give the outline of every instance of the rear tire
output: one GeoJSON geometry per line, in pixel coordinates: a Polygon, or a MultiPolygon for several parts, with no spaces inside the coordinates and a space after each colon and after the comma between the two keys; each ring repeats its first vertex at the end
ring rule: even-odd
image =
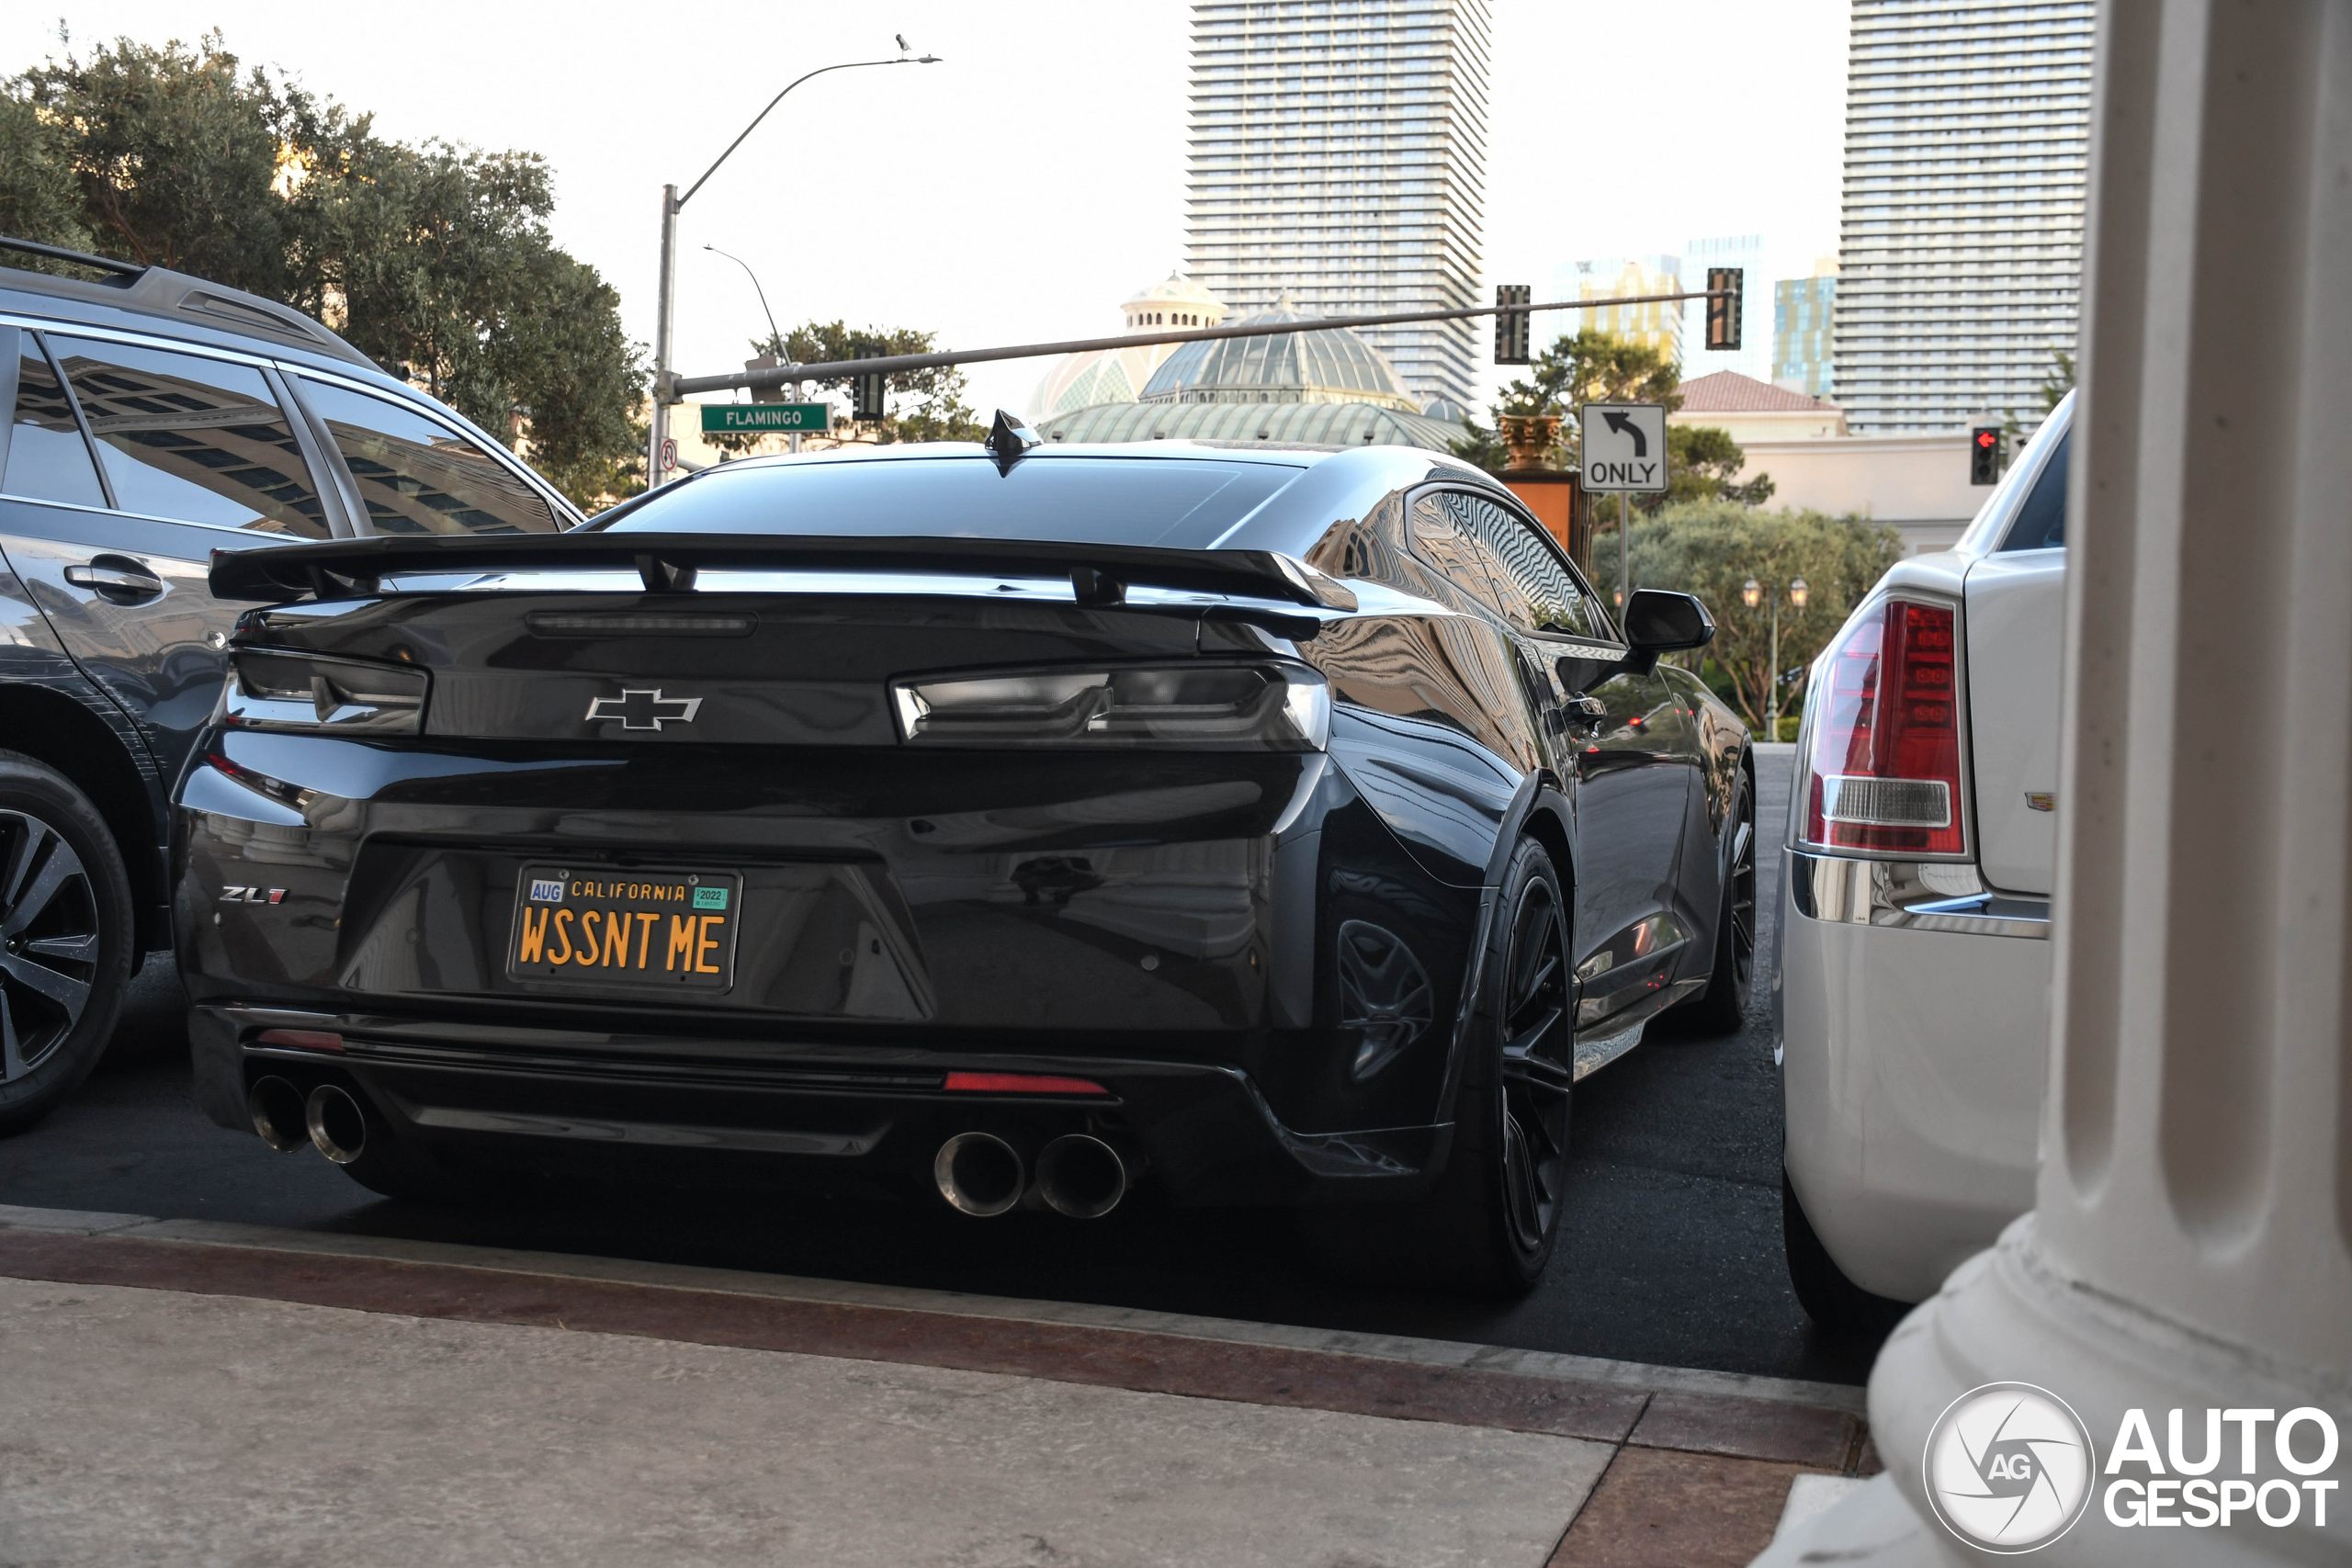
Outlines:
{"type": "Polygon", "coordinates": [[[1691,1032],[1710,1037],[1735,1034],[1744,1024],[1752,982],[1756,947],[1757,858],[1754,795],[1743,770],[1728,823],[1736,839],[1730,872],[1725,878],[1716,932],[1714,964],[1705,991],[1679,1010],[1691,1032]]]}
{"type": "Polygon", "coordinates": [[[24,1130],[57,1106],[91,1071],[110,1042],[134,964],[134,922],[127,871],[113,836],[95,806],[63,774],[18,752],[0,751],[0,1135],[24,1130]]]}
{"type": "Polygon", "coordinates": [[[1538,1283],[1555,1248],[1564,1203],[1573,1055],[1573,1024],[1568,980],[1569,904],[1551,860],[1539,842],[1524,839],[1512,856],[1486,950],[1458,1097],[1451,1155],[1430,1196],[1419,1202],[1309,1212],[1306,1226],[1318,1254],[1338,1269],[1479,1293],[1521,1293],[1538,1283]]]}
{"type": "Polygon", "coordinates": [[[1912,1309],[1909,1304],[1867,1292],[1849,1278],[1828,1254],[1808,1221],[1784,1169],[1783,1178],[1783,1217],[1784,1248],[1790,1280],[1803,1308],[1818,1326],[1842,1337],[1881,1339],[1912,1309]]]}

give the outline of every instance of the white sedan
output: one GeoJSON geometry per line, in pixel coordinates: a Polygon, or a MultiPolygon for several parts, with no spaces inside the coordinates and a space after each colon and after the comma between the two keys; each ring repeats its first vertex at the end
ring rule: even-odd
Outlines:
{"type": "Polygon", "coordinates": [[[2049,1025],[2060,688],[2070,396],[2043,424],[1954,548],[1898,562],[1849,618],[1813,668],[1785,844],[1771,994],[1785,1106],[1784,1239],[1792,1281],[1806,1311],[1825,1327],[1859,1333],[1883,1328],[2032,1204],[2049,1025]]]}

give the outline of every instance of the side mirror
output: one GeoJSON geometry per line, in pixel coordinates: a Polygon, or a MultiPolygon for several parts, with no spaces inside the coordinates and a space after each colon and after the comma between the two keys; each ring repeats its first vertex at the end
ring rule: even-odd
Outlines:
{"type": "Polygon", "coordinates": [[[1623,618],[1628,643],[1637,652],[1652,655],[1702,647],[1713,641],[1717,629],[1703,604],[1695,596],[1682,592],[1653,589],[1634,590],[1623,618]]]}
{"type": "Polygon", "coordinates": [[[1556,669],[1563,684],[1571,694],[1581,694],[1619,674],[1646,675],[1655,668],[1660,654],[1705,646],[1714,638],[1716,627],[1702,603],[1691,594],[1670,591],[1640,588],[1634,592],[1624,620],[1629,649],[1620,660],[1570,657],[1558,660],[1556,669]]]}

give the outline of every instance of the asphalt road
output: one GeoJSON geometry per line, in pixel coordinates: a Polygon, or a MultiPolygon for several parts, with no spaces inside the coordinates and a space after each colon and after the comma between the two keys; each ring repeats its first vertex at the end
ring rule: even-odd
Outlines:
{"type": "MultiPolygon", "coordinates": [[[[1727,1040],[1677,1039],[1661,1021],[1643,1045],[1579,1085],[1574,1107],[1568,1208],[1557,1253],[1541,1287],[1516,1302],[1473,1301],[1338,1282],[1317,1271],[1285,1216],[1253,1213],[1125,1213],[1091,1226],[1028,1214],[976,1223],[934,1207],[722,1197],[555,1207],[489,1201],[455,1212],[378,1200],[313,1155],[275,1155],[255,1138],[214,1127],[191,1101],[178,990],[166,959],[146,966],[110,1054],[73,1101],[30,1131],[0,1142],[0,1202],[250,1223],[633,1258],[1481,1342],[1669,1365],[1851,1382],[1863,1381],[1876,1345],[1837,1341],[1812,1328],[1785,1280],[1780,1219],[1781,1108],[1760,972],[1747,1027],[1727,1040]]],[[[1759,825],[1769,844],[1784,818],[1791,760],[1782,752],[1759,758],[1759,825]]],[[[1761,950],[1768,953],[1778,867],[1764,855],[1760,891],[1761,950]]]]}

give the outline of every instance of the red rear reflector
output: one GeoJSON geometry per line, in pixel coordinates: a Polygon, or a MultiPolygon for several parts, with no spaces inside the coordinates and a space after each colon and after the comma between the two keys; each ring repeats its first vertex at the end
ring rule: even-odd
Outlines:
{"type": "Polygon", "coordinates": [[[1827,847],[1957,856],[1967,850],[1962,817],[1955,623],[1951,607],[1898,600],[1888,600],[1880,615],[1857,625],[1826,659],[1814,741],[1806,761],[1804,841],[1827,847]]]}
{"type": "Polygon", "coordinates": [[[335,1032],[291,1029],[268,1029],[258,1035],[258,1043],[300,1049],[332,1051],[345,1050],[343,1036],[335,1032]]]}
{"type": "Polygon", "coordinates": [[[1108,1091],[1097,1083],[1080,1078],[1036,1075],[1000,1073],[952,1072],[946,1075],[944,1089],[952,1092],[976,1092],[1108,1095],[1108,1091]]]}

